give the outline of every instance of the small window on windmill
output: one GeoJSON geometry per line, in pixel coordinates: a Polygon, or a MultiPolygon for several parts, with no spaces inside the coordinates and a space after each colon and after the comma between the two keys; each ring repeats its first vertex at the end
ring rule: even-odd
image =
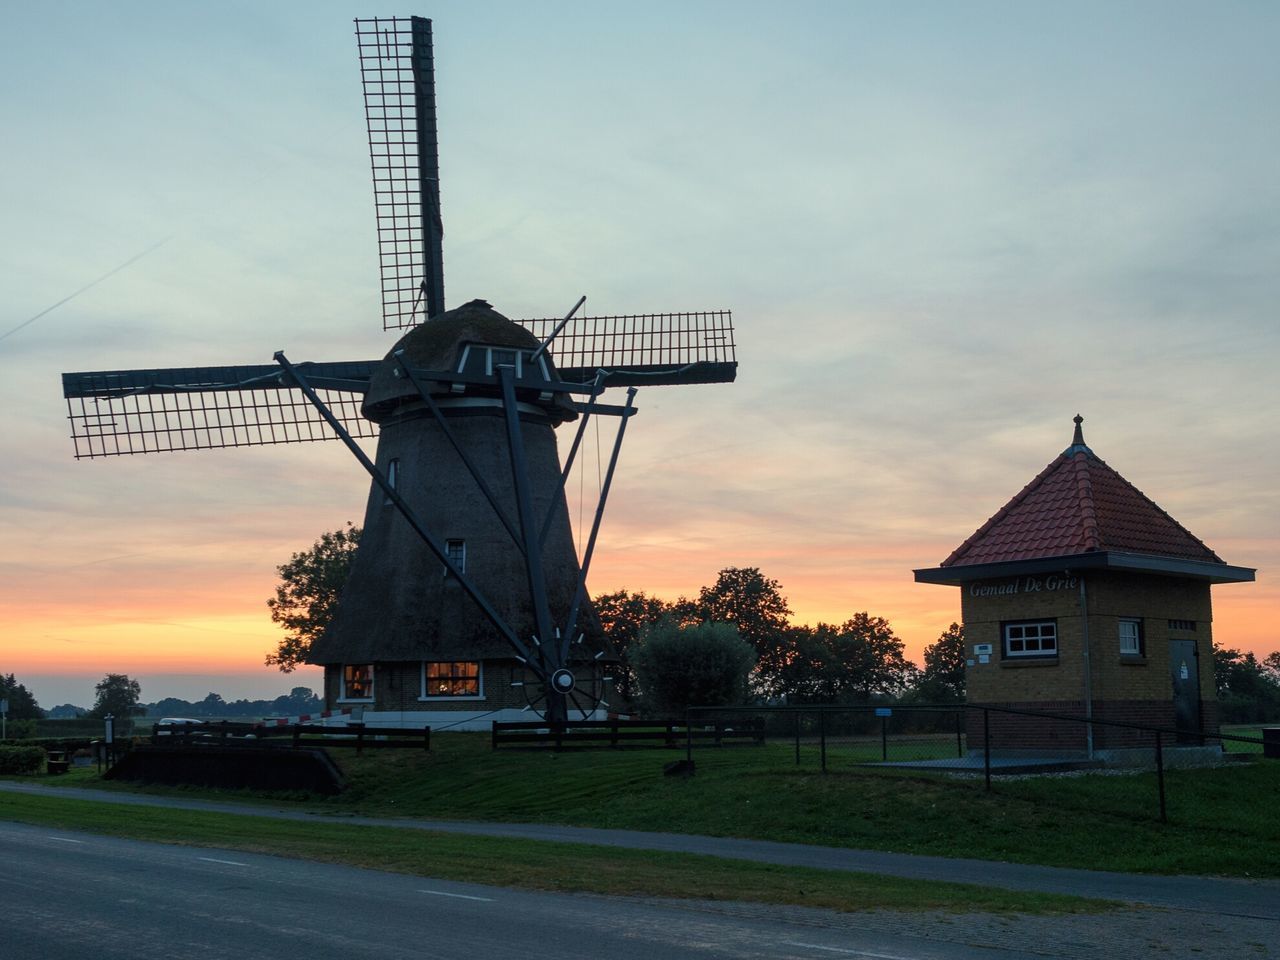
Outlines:
{"type": "MultiPolygon", "coordinates": [[[[451,564],[460,572],[465,572],[466,566],[466,545],[465,540],[459,539],[450,539],[446,541],[446,555],[451,564]]],[[[448,569],[446,568],[445,575],[448,576],[448,569]]]]}
{"type": "Polygon", "coordinates": [[[520,351],[512,349],[496,348],[489,348],[487,359],[486,373],[492,375],[501,366],[511,366],[515,368],[515,374],[518,379],[522,375],[523,355],[520,351]]]}
{"type": "MultiPolygon", "coordinates": [[[[387,466],[386,475],[389,486],[393,490],[399,490],[399,484],[400,462],[398,458],[394,458],[389,461],[387,466]]],[[[392,504],[392,498],[388,495],[384,495],[383,506],[392,504]]]]}

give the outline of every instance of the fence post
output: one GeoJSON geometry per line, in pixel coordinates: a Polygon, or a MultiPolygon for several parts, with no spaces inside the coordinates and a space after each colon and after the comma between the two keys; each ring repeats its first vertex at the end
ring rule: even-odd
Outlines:
{"type": "Polygon", "coordinates": [[[957,758],[964,758],[964,751],[962,733],[963,722],[965,717],[965,711],[962,709],[957,709],[954,714],[956,722],[956,730],[957,758]]]}
{"type": "Polygon", "coordinates": [[[991,755],[990,736],[989,709],[984,707],[983,712],[984,748],[984,765],[985,789],[989,792],[991,788],[991,755]]]}
{"type": "Polygon", "coordinates": [[[361,756],[362,754],[365,730],[362,722],[359,727],[357,734],[356,752],[357,756],[361,756]]]}
{"type": "Polygon", "coordinates": [[[1158,728],[1155,732],[1155,754],[1157,773],[1160,822],[1167,823],[1167,814],[1162,745],[1162,734],[1158,728]]]}
{"type": "Polygon", "coordinates": [[[498,725],[498,721],[493,721],[491,728],[491,750],[497,751],[499,742],[498,725]]]}
{"type": "Polygon", "coordinates": [[[300,746],[301,733],[301,729],[300,725],[294,724],[292,732],[292,747],[296,749],[300,746]]]}
{"type": "Polygon", "coordinates": [[[883,716],[880,717],[881,723],[882,759],[882,762],[887,762],[887,717],[883,716]]]}
{"type": "Polygon", "coordinates": [[[613,717],[610,721],[610,744],[611,748],[616,748],[618,745],[618,741],[619,721],[617,717],[613,717]]]}
{"type": "Polygon", "coordinates": [[[827,768],[826,734],[825,710],[819,706],[818,711],[820,742],[821,772],[826,774],[827,768]]]}
{"type": "Polygon", "coordinates": [[[692,710],[687,708],[686,715],[686,760],[690,766],[689,769],[692,769],[693,757],[692,750],[693,746],[692,727],[692,710]]]}
{"type": "Polygon", "coordinates": [[[800,751],[801,729],[801,714],[799,710],[794,711],[795,723],[794,725],[795,729],[794,733],[795,739],[795,762],[798,767],[800,764],[800,751]]]}

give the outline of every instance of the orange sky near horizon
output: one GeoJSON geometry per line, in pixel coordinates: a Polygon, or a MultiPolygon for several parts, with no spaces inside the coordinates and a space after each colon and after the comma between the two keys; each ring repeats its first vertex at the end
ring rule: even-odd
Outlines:
{"type": "MultiPolygon", "coordinates": [[[[277,584],[272,562],[218,572],[219,565],[245,553],[262,553],[257,543],[243,548],[221,544],[201,569],[201,558],[187,556],[167,574],[149,565],[146,584],[130,583],[128,572],[114,566],[101,578],[81,576],[81,596],[69,603],[61,585],[44,596],[27,595],[20,616],[6,616],[5,670],[18,674],[197,673],[279,675],[281,692],[293,684],[318,685],[318,671],[304,670],[286,677],[263,665],[263,656],[277,644],[281,631],[270,621],[265,602],[277,584]],[[192,587],[193,570],[200,584],[192,587]]],[[[646,592],[670,600],[695,594],[726,565],[755,566],[779,581],[792,609],[794,623],[841,622],[861,610],[888,619],[906,645],[908,657],[921,664],[921,650],[961,615],[958,588],[912,582],[911,566],[932,566],[950,550],[942,543],[922,557],[902,547],[860,563],[852,546],[827,569],[798,570],[787,556],[751,557],[729,550],[722,558],[664,550],[661,545],[637,546],[611,551],[604,535],[592,579],[595,594],[621,589],[646,592]],[[887,561],[902,564],[897,570],[883,566],[887,561]]],[[[1262,583],[1214,586],[1214,641],[1263,656],[1280,648],[1273,624],[1280,599],[1262,583]]],[[[149,699],[169,694],[151,690],[149,699]]]]}

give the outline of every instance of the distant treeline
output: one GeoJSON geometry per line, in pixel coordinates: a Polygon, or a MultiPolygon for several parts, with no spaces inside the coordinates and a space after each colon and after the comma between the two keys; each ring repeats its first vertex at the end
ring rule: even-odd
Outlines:
{"type": "MultiPolygon", "coordinates": [[[[153,703],[141,703],[142,715],[148,718],[174,717],[205,718],[291,716],[318,712],[323,709],[323,701],[308,687],[295,687],[289,693],[270,700],[264,699],[253,700],[245,699],[226,701],[221,695],[211,692],[204,698],[194,702],[172,697],[164,698],[153,703]]],[[[90,710],[69,704],[63,704],[48,710],[46,715],[51,719],[70,718],[87,715],[90,710]]]]}

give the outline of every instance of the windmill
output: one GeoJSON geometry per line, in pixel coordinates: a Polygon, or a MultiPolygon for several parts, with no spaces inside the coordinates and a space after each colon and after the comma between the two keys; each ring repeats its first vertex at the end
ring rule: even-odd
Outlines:
{"type": "Polygon", "coordinates": [[[68,373],[62,376],[76,458],[88,458],[340,439],[372,479],[361,542],[331,627],[313,646],[308,661],[324,666],[327,706],[346,701],[402,715],[442,707],[500,710],[513,704],[514,691],[551,724],[591,714],[604,703],[606,652],[585,583],[626,427],[640,386],[726,382],[736,377],[732,316],[726,311],[580,317],[584,297],[563,317],[510,321],[480,299],[446,310],[431,20],[415,17],[355,20],[374,185],[384,330],[407,331],[381,360],[293,363],[281,350],[270,364],[68,373]],[[574,549],[564,489],[591,418],[616,417],[617,427],[582,557],[574,549]],[[558,457],[554,428],[578,420],[563,466],[558,457]],[[356,441],[377,436],[377,454],[370,458],[356,441]],[[611,388],[626,388],[622,403],[605,401],[611,388]]]}

